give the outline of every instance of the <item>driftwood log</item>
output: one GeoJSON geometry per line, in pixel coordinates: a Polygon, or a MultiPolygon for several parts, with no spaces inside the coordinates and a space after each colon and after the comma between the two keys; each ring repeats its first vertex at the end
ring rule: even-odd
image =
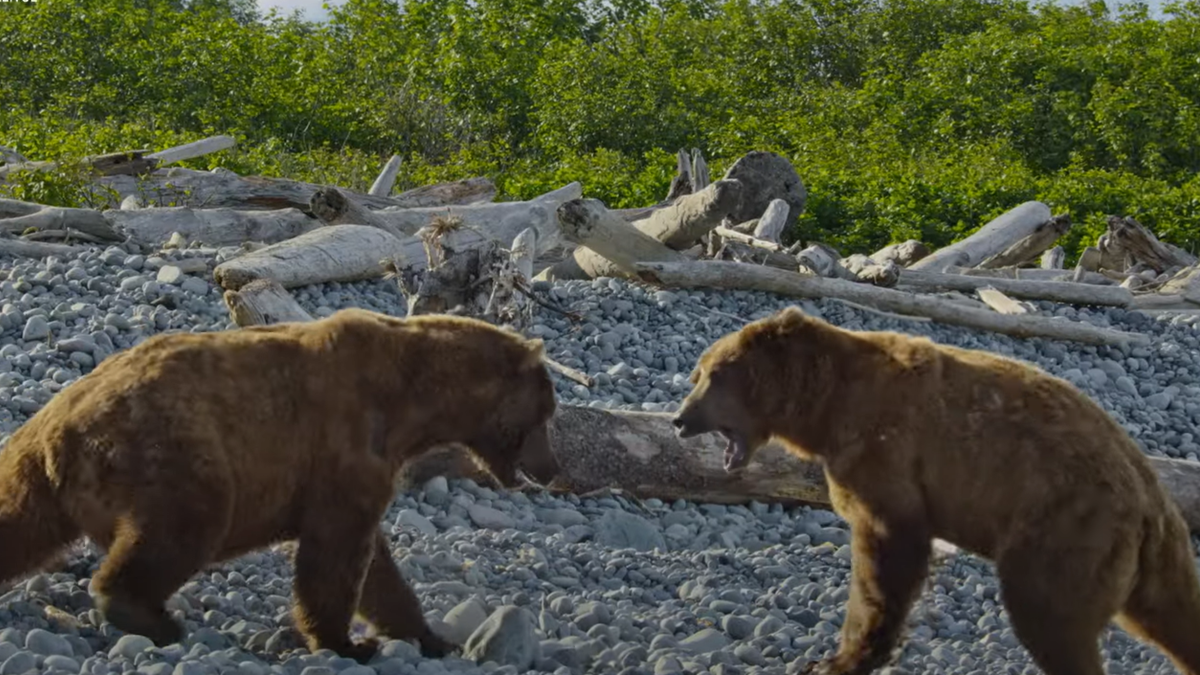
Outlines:
{"type": "Polygon", "coordinates": [[[902,267],[909,267],[915,262],[922,259],[930,254],[930,248],[918,240],[910,239],[903,242],[891,244],[868,256],[877,263],[882,264],[892,262],[902,267]]]}
{"type": "MultiPolygon", "coordinates": [[[[118,201],[130,195],[140,195],[147,203],[165,206],[191,206],[199,208],[231,208],[243,210],[294,208],[306,211],[312,194],[323,185],[275,177],[241,176],[227,170],[202,171],[176,167],[165,169],[158,169],[145,176],[107,176],[96,179],[95,197],[100,200],[107,199],[110,190],[118,195],[118,201]]],[[[347,195],[362,206],[374,209],[390,207],[429,207],[429,186],[410,198],[403,193],[389,197],[379,197],[347,190],[347,195]]],[[[454,190],[443,190],[438,196],[453,196],[454,190]]]]}
{"type": "Polygon", "coordinates": [[[294,208],[287,208],[268,211],[227,209],[196,209],[189,207],[165,207],[127,210],[111,209],[103,212],[102,217],[118,231],[134,242],[146,246],[161,246],[177,232],[190,242],[197,242],[209,246],[235,246],[247,241],[261,242],[270,244],[286,240],[317,229],[321,225],[319,221],[294,208]]]}
{"type": "Polygon", "coordinates": [[[940,272],[952,265],[973,267],[993,256],[999,254],[1036,231],[1052,217],[1049,207],[1042,202],[1028,201],[1002,214],[965,239],[937,250],[910,265],[909,269],[940,272]]]}
{"type": "Polygon", "coordinates": [[[943,290],[972,291],[986,287],[992,287],[1015,298],[1042,300],[1081,305],[1096,305],[1126,307],[1132,302],[1133,294],[1127,289],[1116,286],[1103,286],[1065,281],[1042,281],[1022,279],[1008,279],[943,273],[906,269],[900,274],[899,285],[911,288],[938,291],[943,290]]]}
{"type": "Polygon", "coordinates": [[[113,227],[101,212],[91,209],[48,206],[24,201],[8,199],[0,199],[0,230],[15,234],[19,234],[28,230],[39,230],[78,231],[102,241],[119,241],[123,238],[113,227]]]}
{"type": "Polygon", "coordinates": [[[636,278],[636,263],[646,261],[674,261],[685,260],[683,254],[669,247],[609,210],[600,200],[590,198],[572,200],[560,205],[556,214],[563,237],[578,245],[575,254],[587,249],[588,254],[577,255],[575,259],[583,271],[590,277],[609,276],[636,278]]]}
{"type": "Polygon", "coordinates": [[[386,197],[390,194],[395,183],[402,160],[400,156],[396,155],[392,155],[368,190],[368,195],[379,197],[386,197]]]}
{"type": "Polygon", "coordinates": [[[759,219],[753,232],[755,238],[780,244],[786,227],[790,223],[787,219],[790,212],[790,206],[786,201],[777,198],[771,201],[765,211],[759,219]]]}
{"type": "Polygon", "coordinates": [[[728,239],[721,242],[719,249],[712,258],[718,260],[727,260],[756,265],[765,265],[791,271],[798,271],[799,263],[794,257],[782,251],[768,249],[757,247],[732,239],[728,239]]]}
{"type": "Polygon", "coordinates": [[[1178,248],[1162,242],[1142,224],[1132,217],[1108,216],[1107,221],[1107,232],[1101,236],[1097,246],[1101,255],[1101,266],[1107,269],[1122,272],[1140,263],[1159,273],[1175,268],[1187,267],[1197,263],[1196,257],[1178,248]]]}
{"type": "Polygon", "coordinates": [[[637,229],[673,249],[682,250],[694,245],[702,237],[718,226],[725,217],[739,206],[745,192],[744,184],[735,180],[720,180],[699,191],[679,197],[670,206],[657,210],[646,218],[632,223],[637,229]]]}
{"type": "Polygon", "coordinates": [[[177,162],[203,156],[234,147],[236,142],[233,137],[226,135],[218,135],[203,139],[148,154],[146,157],[156,161],[156,168],[177,162]]]}
{"type": "Polygon", "coordinates": [[[224,291],[223,298],[236,325],[240,327],[288,322],[312,321],[312,316],[298,304],[291,294],[276,281],[268,279],[260,279],[249,283],[236,290],[224,291]]]}
{"type": "Polygon", "coordinates": [[[0,237],[0,255],[20,257],[43,258],[47,256],[71,256],[79,254],[85,250],[82,246],[44,242],[30,241],[22,239],[13,239],[5,237],[0,237]]]}
{"type": "Polygon", "coordinates": [[[983,269],[1012,267],[1025,264],[1039,258],[1062,236],[1071,228],[1071,218],[1066,214],[1053,217],[1039,225],[1034,231],[1000,252],[989,257],[980,262],[978,267],[983,269]]]}
{"type": "Polygon", "coordinates": [[[1040,257],[1040,267],[1045,270],[1062,270],[1064,267],[1066,253],[1062,246],[1056,246],[1048,250],[1040,257]]]}
{"type": "Polygon", "coordinates": [[[719,261],[690,261],[682,263],[638,263],[639,277],[646,282],[667,287],[698,287],[768,291],[791,297],[812,298],[839,298],[887,311],[928,317],[936,321],[1020,337],[1043,337],[1098,345],[1149,344],[1147,335],[1112,330],[1059,318],[1001,315],[988,310],[971,309],[931,297],[842,280],[802,275],[772,268],[719,261]]]}

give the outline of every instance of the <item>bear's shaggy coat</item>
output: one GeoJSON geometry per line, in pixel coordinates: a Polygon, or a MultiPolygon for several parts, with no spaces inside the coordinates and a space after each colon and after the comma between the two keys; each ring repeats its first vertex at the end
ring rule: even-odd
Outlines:
{"type": "Polygon", "coordinates": [[[179,640],[183,630],[163,609],[167,598],[201,568],[276,542],[296,540],[293,615],[311,650],[324,648],[361,660],[370,659],[377,642],[354,643],[348,633],[355,612],[392,639],[418,639],[426,656],[445,655],[455,647],[430,630],[417,599],[395,565],[379,523],[393,495],[393,477],[407,460],[438,444],[459,443],[471,449],[504,486],[518,486],[521,469],[545,484],[558,472],[546,431],[556,405],[552,383],[542,360],[543,344],[478,320],[440,315],[401,319],[350,308],[315,322],[280,324],[209,333],[159,335],[108,359],[63,390],[15,433],[0,454],[0,582],[33,571],[83,534],[108,552],[92,583],[101,611],[117,628],[146,636],[161,646],[179,640]]]}
{"type": "Polygon", "coordinates": [[[1024,362],[892,332],[851,332],[809,317],[793,306],[721,338],[703,354],[692,374],[694,388],[673,420],[681,436],[718,431],[729,439],[726,462],[731,471],[745,465],[764,442],[775,438],[797,456],[823,464],[835,510],[852,526],[852,583],[838,653],[810,667],[818,673],[868,673],[888,662],[928,569],[932,538],[940,538],[994,561],[1014,632],[1046,675],[1103,675],[1098,639],[1110,618],[1163,650],[1186,675],[1200,675],[1200,584],[1187,527],[1175,503],[1161,487],[1150,463],[1124,430],[1099,406],[1070,384],[1024,362]]]}

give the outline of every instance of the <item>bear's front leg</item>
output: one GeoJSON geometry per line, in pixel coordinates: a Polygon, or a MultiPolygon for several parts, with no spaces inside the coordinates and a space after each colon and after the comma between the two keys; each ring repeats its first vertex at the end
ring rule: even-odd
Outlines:
{"type": "Polygon", "coordinates": [[[897,644],[906,618],[921,589],[932,551],[932,538],[925,526],[918,521],[881,522],[866,520],[852,524],[852,579],[849,599],[838,652],[830,658],[810,665],[806,671],[823,675],[865,675],[887,664],[897,644]]]}
{"type": "Polygon", "coordinates": [[[419,641],[421,653],[427,658],[440,658],[453,652],[458,646],[436,634],[426,622],[419,600],[398,569],[391,555],[389,544],[382,531],[377,530],[374,539],[375,545],[374,552],[360,596],[359,611],[379,632],[393,639],[415,639],[419,641]]]}
{"type": "Polygon", "coordinates": [[[377,644],[372,640],[356,643],[350,639],[349,631],[364,579],[374,551],[377,519],[371,519],[365,514],[342,514],[343,508],[334,507],[301,530],[294,558],[294,614],[296,626],[304,637],[310,650],[329,649],[340,655],[364,663],[370,660],[377,651],[377,644]]]}

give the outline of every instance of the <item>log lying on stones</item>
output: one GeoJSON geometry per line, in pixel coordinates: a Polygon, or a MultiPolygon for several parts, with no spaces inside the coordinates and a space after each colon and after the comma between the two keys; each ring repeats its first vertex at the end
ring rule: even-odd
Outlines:
{"type": "Polygon", "coordinates": [[[739,207],[745,193],[743,183],[735,180],[719,180],[700,191],[679,197],[672,205],[655,211],[645,219],[632,223],[641,231],[675,250],[682,250],[690,247],[719,225],[726,216],[739,207]]]}
{"type": "Polygon", "coordinates": [[[1074,271],[1061,269],[1018,268],[1014,267],[993,269],[968,268],[951,266],[944,273],[949,274],[991,278],[1014,279],[1036,281],[1066,281],[1107,286],[1116,285],[1114,281],[1098,273],[1083,271],[1081,276],[1077,276],[1074,271]]]}
{"type": "MultiPolygon", "coordinates": [[[[206,208],[230,208],[246,210],[295,208],[306,211],[313,192],[324,186],[306,182],[273,177],[253,176],[240,176],[228,170],[199,171],[180,167],[173,167],[168,169],[158,169],[145,176],[104,176],[95,181],[97,188],[93,193],[97,200],[109,199],[109,191],[116,192],[118,202],[131,194],[142,196],[147,202],[163,206],[190,206],[206,208]]],[[[379,209],[390,207],[431,207],[428,189],[408,198],[405,192],[391,197],[381,197],[345,190],[348,197],[366,208],[379,209]]],[[[438,196],[448,196],[454,193],[450,191],[438,196]]]]}
{"type": "Polygon", "coordinates": [[[1021,315],[1032,313],[1033,309],[1029,304],[1014,300],[991,286],[978,289],[977,293],[980,299],[991,308],[1000,314],[1021,315]]]}
{"type": "Polygon", "coordinates": [[[649,283],[669,287],[699,287],[766,291],[792,297],[811,298],[838,298],[892,312],[926,316],[936,321],[1020,337],[1041,337],[1099,345],[1146,345],[1150,338],[1143,334],[1116,331],[1066,319],[1035,316],[1012,316],[955,305],[936,298],[837,279],[829,279],[798,274],[772,268],[719,261],[667,262],[638,263],[639,278],[649,283]]]}
{"type": "Polygon", "coordinates": [[[160,246],[169,240],[174,233],[179,233],[189,242],[197,242],[207,246],[235,246],[247,241],[256,241],[270,244],[286,240],[314,230],[321,226],[321,222],[292,207],[268,211],[223,209],[194,209],[190,207],[164,207],[127,210],[109,209],[102,216],[119,232],[134,242],[144,246],[160,246]]]}
{"type": "Polygon", "coordinates": [[[0,237],[0,256],[43,258],[49,256],[71,256],[76,255],[86,250],[83,246],[12,239],[5,237],[0,237]]]}
{"type": "Polygon", "coordinates": [[[151,153],[146,157],[156,161],[156,166],[159,167],[185,160],[199,157],[234,147],[236,142],[233,137],[226,135],[218,135],[151,153]]]}
{"type": "Polygon", "coordinates": [[[932,290],[974,291],[986,287],[992,287],[1012,297],[1027,299],[1043,300],[1082,305],[1096,305],[1126,307],[1132,302],[1133,294],[1127,289],[1116,286],[1103,286],[1062,281],[1040,281],[1020,279],[1007,279],[932,272],[907,269],[900,274],[899,284],[905,287],[932,290]]]}
{"type": "Polygon", "coordinates": [[[276,281],[268,279],[260,279],[249,283],[236,290],[224,291],[223,298],[236,325],[240,327],[288,322],[312,321],[312,316],[300,306],[293,296],[276,281]]]}
{"type": "Polygon", "coordinates": [[[380,229],[363,225],[336,225],[322,227],[218,264],[213,272],[215,281],[226,290],[238,290],[252,281],[263,279],[273,280],[285,288],[335,281],[354,281],[381,277],[385,272],[385,259],[424,255],[423,243],[414,237],[399,239],[380,229]]]}
{"type": "MultiPolygon", "coordinates": [[[[552,489],[579,494],[612,488],[641,499],[655,498],[666,502],[681,499],[702,503],[741,504],[752,502],[829,507],[831,503],[823,469],[819,463],[797,459],[774,441],[763,447],[743,470],[731,473],[723,469],[725,441],[713,433],[680,440],[673,434],[672,414],[602,409],[560,404],[551,422],[550,442],[562,470],[552,489]]],[[[401,486],[417,488],[433,477],[471,478],[482,484],[496,485],[461,448],[441,448],[413,461],[403,472],[401,486]]],[[[1191,530],[1200,533],[1200,463],[1150,457],[1150,462],[1167,490],[1179,505],[1191,530]]]]}
{"type": "Polygon", "coordinates": [[[1039,225],[1034,231],[1001,251],[981,261],[977,267],[985,269],[1018,266],[1037,259],[1062,236],[1071,228],[1071,218],[1066,214],[1053,217],[1039,225]]]}
{"type": "Polygon", "coordinates": [[[909,269],[940,272],[953,265],[974,267],[983,261],[1003,251],[1036,231],[1052,217],[1049,207],[1042,202],[1028,201],[1002,214],[965,239],[937,250],[910,265],[909,269]]]}
{"type": "Polygon", "coordinates": [[[0,199],[0,230],[16,234],[31,230],[73,230],[84,233],[103,241],[119,241],[123,238],[113,227],[101,212],[91,209],[48,206],[24,201],[8,199],[0,199]]]}
{"type": "MultiPolygon", "coordinates": [[[[157,162],[147,157],[148,150],[140,149],[102,154],[83,158],[79,163],[96,176],[135,176],[147,173],[154,169],[157,162]]],[[[44,161],[13,163],[0,166],[0,181],[6,180],[10,175],[19,172],[37,172],[53,170],[62,166],[64,162],[44,161]]]]}
{"type": "Polygon", "coordinates": [[[644,261],[681,261],[686,259],[683,254],[668,247],[658,240],[608,210],[599,199],[574,199],[564,203],[557,209],[557,217],[564,238],[578,245],[576,252],[585,247],[592,255],[582,255],[575,258],[583,271],[593,278],[601,276],[618,276],[636,279],[636,263],[644,261]]]}
{"type": "Polygon", "coordinates": [[[892,262],[902,267],[909,267],[915,262],[922,259],[930,254],[930,248],[918,240],[910,239],[903,242],[891,244],[868,256],[877,263],[882,264],[892,262]]]}
{"type": "Polygon", "coordinates": [[[483,203],[443,207],[397,208],[386,208],[373,212],[378,221],[399,232],[414,234],[437,217],[456,217],[467,227],[472,228],[506,246],[522,231],[531,227],[537,232],[538,254],[558,244],[561,240],[555,211],[561,203],[582,197],[582,185],[576,181],[565,186],[526,201],[483,203]]]}

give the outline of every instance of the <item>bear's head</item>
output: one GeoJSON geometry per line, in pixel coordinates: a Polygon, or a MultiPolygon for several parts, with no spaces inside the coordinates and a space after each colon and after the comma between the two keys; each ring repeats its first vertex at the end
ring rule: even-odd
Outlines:
{"type": "Polygon", "coordinates": [[[728,441],[723,461],[726,471],[733,471],[748,465],[757,450],[779,432],[781,420],[791,411],[778,409],[796,394],[797,377],[807,379],[797,373],[799,367],[797,349],[802,347],[796,340],[795,332],[815,322],[793,306],[747,325],[718,339],[700,357],[690,376],[693,388],[682,404],[673,419],[677,437],[686,438],[705,433],[719,433],[728,441]]]}

